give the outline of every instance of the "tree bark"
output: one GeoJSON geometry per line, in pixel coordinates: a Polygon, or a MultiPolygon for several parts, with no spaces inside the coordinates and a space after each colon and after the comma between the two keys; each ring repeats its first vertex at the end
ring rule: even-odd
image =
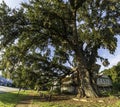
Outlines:
{"type": "Polygon", "coordinates": [[[83,97],[96,97],[100,96],[98,94],[98,92],[97,92],[95,87],[93,87],[92,80],[90,76],[90,71],[88,71],[86,62],[85,58],[86,59],[84,55],[82,54],[84,54],[82,49],[83,47],[83,42],[79,40],[79,38],[77,30],[77,23],[76,19],[77,15],[76,9],[73,9],[72,14],[73,12],[73,19],[72,23],[73,33],[72,47],[74,51],[76,56],[75,56],[77,67],[77,78],[78,90],[78,94],[77,96],[78,98],[83,97]]]}
{"type": "Polygon", "coordinates": [[[90,72],[83,66],[85,65],[80,65],[82,66],[78,67],[79,69],[77,71],[78,75],[77,73],[78,78],[77,76],[78,86],[78,91],[77,98],[86,97],[86,98],[99,97],[99,91],[98,93],[97,88],[92,82],[91,83],[92,79],[90,76],[90,72]]]}

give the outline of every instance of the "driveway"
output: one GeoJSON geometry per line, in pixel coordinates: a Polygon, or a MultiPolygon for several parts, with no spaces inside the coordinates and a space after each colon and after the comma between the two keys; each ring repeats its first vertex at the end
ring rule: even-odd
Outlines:
{"type": "Polygon", "coordinates": [[[15,91],[19,91],[19,89],[17,88],[8,87],[4,86],[0,86],[0,93],[9,92],[15,91]]]}

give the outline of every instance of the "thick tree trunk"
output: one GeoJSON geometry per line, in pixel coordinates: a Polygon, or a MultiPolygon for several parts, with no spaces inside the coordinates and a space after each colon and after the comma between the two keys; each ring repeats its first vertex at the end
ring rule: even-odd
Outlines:
{"type": "Polygon", "coordinates": [[[97,90],[97,86],[96,88],[94,84],[92,84],[90,74],[88,70],[82,67],[83,68],[80,67],[77,72],[78,74],[77,81],[78,79],[78,91],[77,98],[86,97],[90,97],[88,98],[93,97],[99,97],[99,92],[97,90]]]}
{"type": "Polygon", "coordinates": [[[73,29],[73,38],[71,39],[74,39],[70,42],[72,42],[72,45],[71,45],[74,51],[76,56],[75,55],[76,59],[76,64],[78,69],[77,70],[77,77],[78,89],[78,93],[77,97],[79,98],[80,97],[98,97],[98,92],[97,92],[95,87],[93,87],[92,81],[90,76],[90,72],[87,69],[87,63],[85,59],[86,59],[84,55],[82,54],[84,54],[82,48],[83,50],[83,44],[82,40],[80,41],[79,42],[79,38],[77,30],[77,23],[76,19],[77,15],[77,10],[75,9],[74,8],[72,12],[73,14],[73,19],[71,24],[73,29]]]}

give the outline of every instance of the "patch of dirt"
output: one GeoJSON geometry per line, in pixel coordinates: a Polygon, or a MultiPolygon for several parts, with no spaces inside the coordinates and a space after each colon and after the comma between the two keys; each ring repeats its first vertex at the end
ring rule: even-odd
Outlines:
{"type": "Polygon", "coordinates": [[[73,103],[74,102],[78,103],[76,102],[80,103],[78,102],[82,103],[80,102],[86,103],[84,102],[89,103],[89,102],[96,103],[104,103],[108,104],[106,103],[113,104],[120,99],[116,98],[106,97],[104,98],[85,98],[77,99],[73,99],[73,103]]]}
{"type": "Polygon", "coordinates": [[[31,107],[31,104],[34,97],[33,95],[30,95],[26,97],[18,103],[15,107],[31,107]]]}

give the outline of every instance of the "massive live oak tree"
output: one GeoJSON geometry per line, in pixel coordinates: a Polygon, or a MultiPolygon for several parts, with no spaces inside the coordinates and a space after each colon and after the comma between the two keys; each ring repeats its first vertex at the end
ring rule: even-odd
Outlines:
{"type": "Polygon", "coordinates": [[[51,85],[52,81],[56,79],[60,79],[69,74],[74,72],[74,69],[77,73],[78,93],[77,97],[98,97],[99,93],[95,84],[95,74],[98,74],[92,69],[96,64],[97,59],[100,59],[104,65],[108,65],[108,59],[104,58],[99,55],[98,50],[102,48],[108,49],[111,54],[114,53],[117,46],[117,40],[116,35],[119,35],[120,31],[120,5],[119,0],[70,0],[66,1],[62,0],[30,0],[29,3],[22,3],[21,8],[17,9],[11,9],[4,3],[1,4],[0,9],[0,45],[2,53],[2,58],[1,63],[3,70],[11,72],[13,78],[17,80],[21,83],[27,83],[25,84],[33,87],[41,85],[51,85]]]}

